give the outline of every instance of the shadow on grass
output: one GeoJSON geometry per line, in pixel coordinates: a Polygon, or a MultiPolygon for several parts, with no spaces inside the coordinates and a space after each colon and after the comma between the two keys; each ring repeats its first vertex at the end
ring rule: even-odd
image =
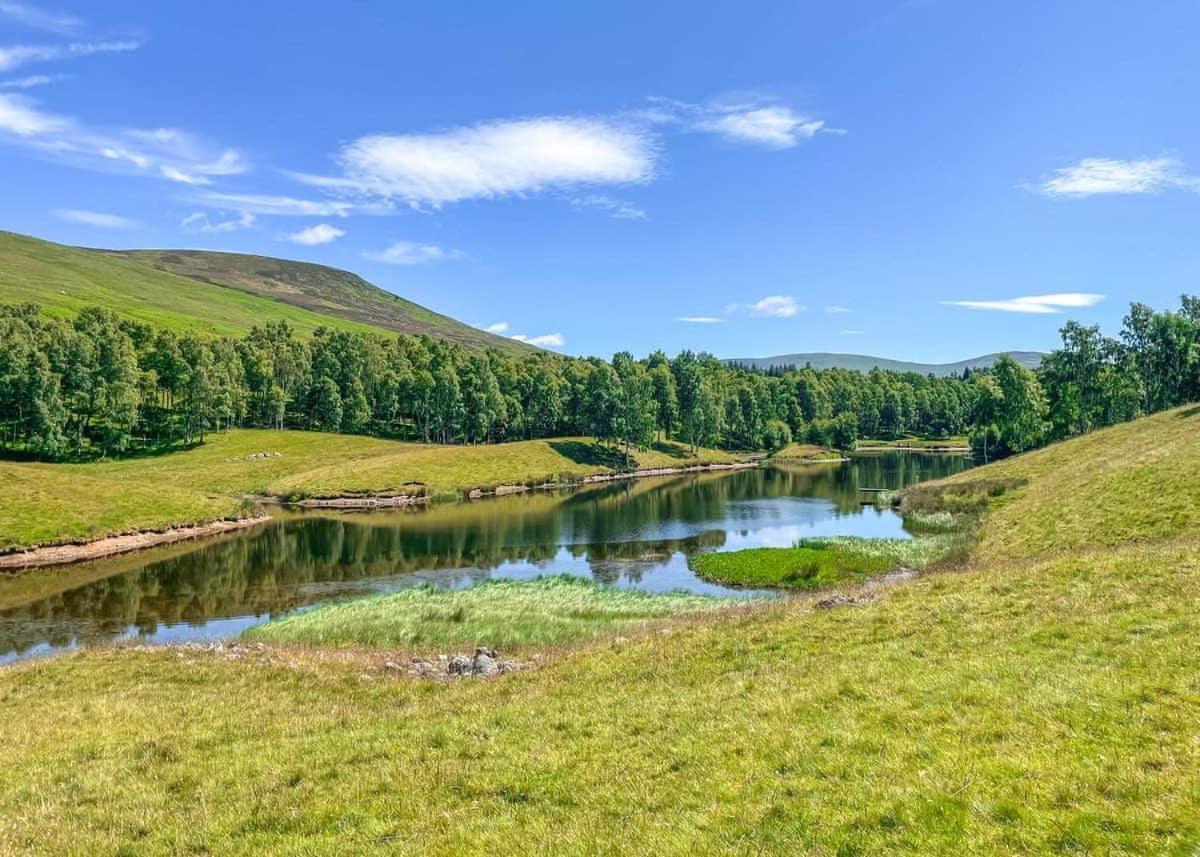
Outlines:
{"type": "Polygon", "coordinates": [[[652,444],[652,450],[681,460],[690,458],[690,452],[686,446],[659,441],[652,444]]]}
{"type": "Polygon", "coordinates": [[[616,469],[628,465],[622,450],[605,447],[595,442],[577,441],[551,441],[549,444],[552,449],[577,464],[591,466],[599,466],[616,469]]]}
{"type": "Polygon", "coordinates": [[[1200,405],[1195,405],[1179,412],[1177,416],[1178,418],[1185,419],[1200,415],[1200,405]]]}

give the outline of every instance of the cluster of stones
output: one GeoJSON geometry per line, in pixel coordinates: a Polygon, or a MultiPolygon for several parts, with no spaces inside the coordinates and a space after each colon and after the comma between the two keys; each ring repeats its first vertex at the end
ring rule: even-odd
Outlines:
{"type": "MultiPolygon", "coordinates": [[[[413,658],[406,670],[409,675],[430,678],[488,676],[506,674],[530,667],[533,664],[501,659],[499,653],[494,649],[482,647],[476,649],[474,656],[458,654],[452,656],[444,654],[439,655],[435,661],[413,658]]],[[[393,661],[388,660],[382,665],[386,671],[404,671],[405,667],[393,661]]]]}
{"type": "MultiPolygon", "coordinates": [[[[244,457],[246,461],[255,461],[266,460],[272,458],[281,458],[282,454],[278,451],[272,452],[264,452],[251,453],[244,457]]],[[[242,460],[241,457],[235,456],[228,460],[235,461],[242,460]]]]}

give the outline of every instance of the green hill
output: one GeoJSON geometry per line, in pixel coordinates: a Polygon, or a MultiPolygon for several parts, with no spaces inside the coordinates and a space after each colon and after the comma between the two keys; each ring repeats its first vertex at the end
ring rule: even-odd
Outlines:
{"type": "Polygon", "coordinates": [[[321,326],[360,331],[426,334],[472,347],[495,347],[511,351],[531,350],[529,346],[482,331],[386,292],[351,273],[314,264],[263,257],[205,251],[110,251],[71,247],[7,232],[0,232],[0,301],[10,303],[32,302],[43,306],[50,314],[71,315],[88,306],[102,306],[139,321],[178,329],[220,335],[238,335],[263,322],[284,321],[305,334],[321,326]]]}
{"type": "Polygon", "coordinates": [[[993,353],[952,363],[938,364],[918,363],[864,355],[819,352],[813,353],[800,353],[757,358],[733,358],[724,362],[764,369],[775,367],[793,367],[800,368],[810,364],[815,369],[843,368],[863,372],[876,368],[887,371],[932,374],[937,376],[960,375],[966,368],[977,369],[991,367],[1003,353],[1007,353],[1019,363],[1029,368],[1036,368],[1044,356],[1042,352],[1013,351],[993,353]]]}

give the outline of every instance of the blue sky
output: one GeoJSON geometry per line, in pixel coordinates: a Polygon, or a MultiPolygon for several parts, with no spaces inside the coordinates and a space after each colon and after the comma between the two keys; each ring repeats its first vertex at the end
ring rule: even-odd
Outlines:
{"type": "Polygon", "coordinates": [[[451,316],[575,354],[700,348],[726,357],[841,350],[936,362],[1005,349],[1049,349],[1067,318],[1099,323],[1114,334],[1130,300],[1174,307],[1181,292],[1200,292],[1200,60],[1195,51],[1200,5],[1190,2],[1061,2],[1010,4],[951,2],[394,4],[357,2],[0,2],[0,228],[87,246],[208,248],[298,258],[354,270],[379,285],[451,316]]]}

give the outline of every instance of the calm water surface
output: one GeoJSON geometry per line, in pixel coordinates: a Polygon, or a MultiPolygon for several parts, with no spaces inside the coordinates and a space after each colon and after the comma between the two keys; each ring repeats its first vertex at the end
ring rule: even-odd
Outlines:
{"type": "Polygon", "coordinates": [[[971,465],[968,458],[944,454],[886,453],[859,456],[843,464],[791,465],[614,483],[568,492],[529,494],[426,509],[288,516],[254,530],[103,561],[0,579],[0,664],[75,647],[126,639],[169,642],[223,638],[282,613],[334,599],[423,585],[460,588],[488,578],[531,578],[546,574],[571,573],[611,585],[659,591],[681,588],[696,592],[755,595],[702,582],[687,567],[687,556],[698,551],[787,546],[804,537],[836,535],[907,537],[896,514],[861,505],[860,487],[893,488],[952,474],[971,465]]]}

